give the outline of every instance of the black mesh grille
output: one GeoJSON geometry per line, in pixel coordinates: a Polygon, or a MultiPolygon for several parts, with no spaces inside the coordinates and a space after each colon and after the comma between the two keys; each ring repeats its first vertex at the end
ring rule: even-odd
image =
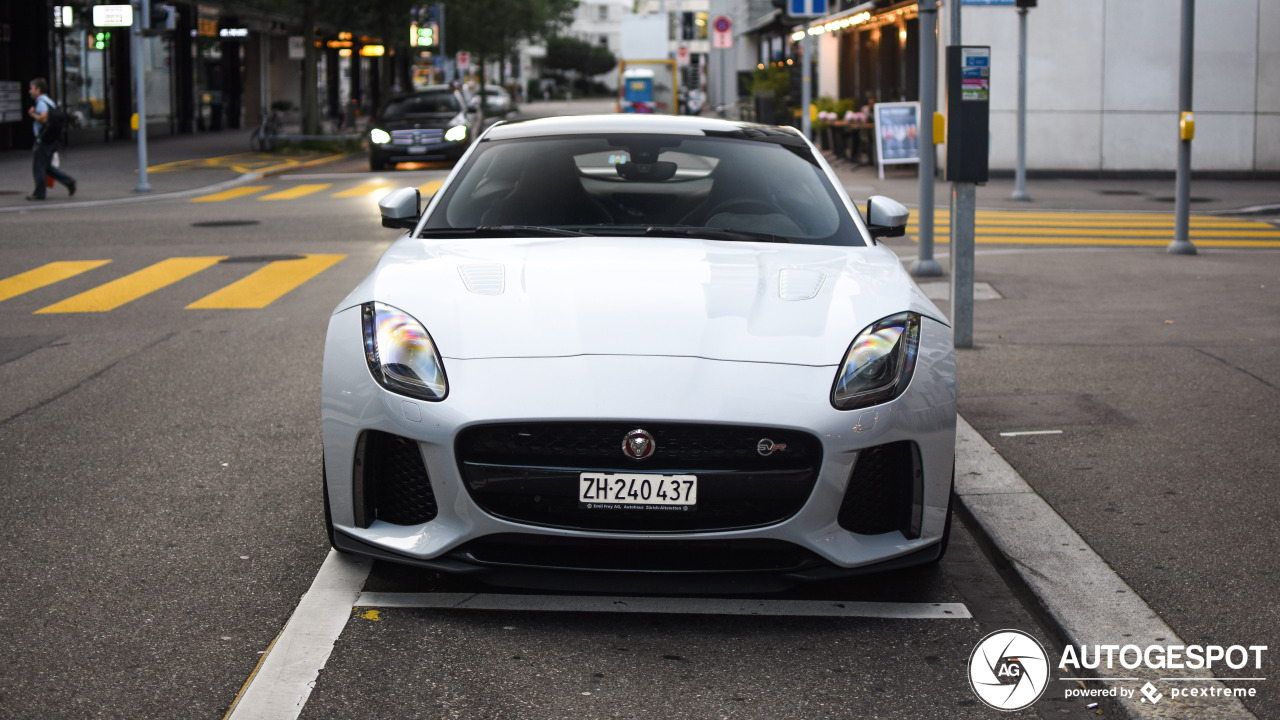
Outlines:
{"type": "Polygon", "coordinates": [[[571,466],[592,469],[624,463],[623,467],[636,472],[649,472],[643,468],[660,467],[690,469],[775,469],[781,467],[817,466],[821,456],[821,446],[817,439],[806,433],[775,428],[667,423],[532,423],[488,425],[469,428],[460,434],[457,443],[459,457],[465,461],[504,464],[571,466]],[[637,462],[624,457],[621,451],[623,438],[628,432],[640,427],[653,435],[656,449],[652,456],[637,462]],[[757,451],[759,441],[766,438],[787,445],[786,450],[765,456],[757,451]]]}
{"type": "Polygon", "coordinates": [[[465,544],[450,554],[466,561],[486,565],[532,567],[549,569],[600,570],[640,572],[737,572],[790,571],[823,564],[821,558],[805,549],[782,541],[766,540],[727,540],[723,541],[653,540],[638,542],[619,540],[562,538],[498,533],[465,544]]]}
{"type": "Polygon", "coordinates": [[[498,517],[544,526],[626,532],[694,532],[756,527],[779,522],[797,513],[811,494],[821,463],[821,443],[809,433],[774,428],[666,423],[608,423],[530,423],[475,426],[460,433],[454,448],[468,492],[481,507],[498,517]],[[639,508],[602,509],[581,507],[577,496],[581,472],[664,474],[695,474],[698,481],[698,499],[696,507],[658,510],[639,508]],[[622,452],[624,436],[637,428],[651,433],[656,449],[651,456],[637,462],[622,452]]]}
{"type": "Polygon", "coordinates": [[[356,461],[356,477],[363,492],[364,526],[374,519],[401,525],[413,525],[433,520],[437,514],[437,507],[430,481],[417,443],[407,438],[377,431],[367,431],[358,447],[356,461]]]}
{"type": "Polygon", "coordinates": [[[901,530],[907,537],[912,537],[914,503],[922,480],[918,451],[911,441],[901,441],[864,449],[860,451],[839,511],[838,522],[841,527],[855,533],[871,535],[901,530]]]}

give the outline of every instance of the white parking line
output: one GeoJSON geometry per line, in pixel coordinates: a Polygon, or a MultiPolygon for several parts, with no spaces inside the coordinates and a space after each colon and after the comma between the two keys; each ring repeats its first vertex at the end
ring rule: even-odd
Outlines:
{"type": "Polygon", "coordinates": [[[999,433],[999,436],[1004,437],[1011,437],[1058,434],[1062,434],[1063,430],[1041,430],[1037,431],[1026,431],[1004,432],[999,433]]]}
{"type": "Polygon", "coordinates": [[[354,601],[359,594],[372,565],[371,560],[354,558],[331,551],[312,584],[284,628],[244,686],[224,720],[295,720],[302,711],[317,678],[349,618],[354,601]]]}
{"type": "Polygon", "coordinates": [[[851,617],[899,619],[968,619],[973,617],[963,603],[921,603],[699,598],[625,597],[456,593],[385,593],[365,592],[354,603],[359,607],[455,609],[517,611],[670,614],[750,616],[851,617]]]}

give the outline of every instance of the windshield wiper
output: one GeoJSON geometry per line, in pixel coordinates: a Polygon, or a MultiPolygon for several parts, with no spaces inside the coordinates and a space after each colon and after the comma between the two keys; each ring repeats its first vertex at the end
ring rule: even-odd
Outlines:
{"type": "Polygon", "coordinates": [[[748,231],[690,226],[650,226],[645,228],[643,232],[643,236],[678,236],[720,240],[786,243],[791,242],[788,238],[772,234],[748,231]]]}
{"type": "Polygon", "coordinates": [[[502,236],[524,236],[529,235],[552,236],[591,237],[592,233],[550,227],[527,225],[502,225],[498,226],[479,226],[472,228],[424,228],[418,236],[443,237],[479,237],[502,236]]]}

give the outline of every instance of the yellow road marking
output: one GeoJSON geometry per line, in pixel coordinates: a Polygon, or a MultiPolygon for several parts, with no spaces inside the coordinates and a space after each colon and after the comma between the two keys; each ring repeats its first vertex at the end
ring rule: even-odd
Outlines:
{"type": "Polygon", "coordinates": [[[444,182],[440,180],[436,180],[422,185],[418,188],[423,197],[429,197],[435,194],[444,182]]]}
{"type": "Polygon", "coordinates": [[[324,183],[320,184],[301,184],[289,189],[273,193],[260,197],[259,200],[282,200],[299,198],[331,187],[331,183],[324,183]]]}
{"type": "MultiPolygon", "coordinates": [[[[1173,228],[1163,229],[1079,228],[1044,228],[994,227],[978,224],[976,228],[977,235],[1024,235],[1032,233],[1045,237],[1091,237],[1095,236],[1122,237],[1171,237],[1173,228]]],[[[1202,237],[1241,238],[1280,238],[1280,230],[1224,230],[1197,228],[1191,228],[1191,238],[1202,237]]],[[[935,227],[935,233],[949,233],[949,226],[935,227]]]]}
{"type": "Polygon", "coordinates": [[[186,309],[258,309],[263,308],[346,257],[341,254],[313,254],[300,259],[275,261],[259,269],[248,276],[188,305],[186,309]]]}
{"type": "MultiPolygon", "coordinates": [[[[1175,228],[1175,223],[1173,219],[1165,221],[1117,221],[1087,220],[1079,221],[1064,219],[1060,221],[1046,220],[1021,220],[1002,218],[987,218],[982,220],[980,226],[1060,227],[1077,227],[1100,228],[1106,227],[1151,228],[1175,228]]],[[[1233,228],[1242,229],[1275,230],[1276,226],[1266,223],[1251,221],[1202,221],[1189,223],[1191,228],[1216,229],[1220,228],[1224,229],[1233,228]]],[[[908,221],[908,228],[918,226],[918,220],[914,219],[908,221]]],[[[949,223],[945,221],[934,225],[946,227],[949,223]]]]}
{"type": "Polygon", "coordinates": [[[333,194],[332,197],[339,198],[368,196],[395,184],[391,182],[387,182],[373,181],[333,194]]]}
{"type": "MultiPolygon", "coordinates": [[[[1078,220],[1112,220],[1171,221],[1175,217],[1173,213],[1131,213],[1109,212],[1034,212],[999,210],[975,211],[976,218],[994,219],[999,218],[1013,219],[1069,221],[1078,220]]],[[[1189,215],[1191,222],[1203,221],[1219,221],[1224,218],[1211,215],[1189,215]]],[[[949,218],[949,210],[939,209],[935,211],[935,218],[949,218]]]]}
{"type": "MultiPolygon", "coordinates": [[[[976,244],[1017,244],[1040,245],[1082,245],[1105,246],[1138,246],[1165,247],[1172,241],[1172,237],[1155,240],[1103,238],[1079,238],[1013,237],[992,237],[979,235],[975,239],[976,244]]],[[[1256,241],[1200,239],[1192,238],[1195,245],[1202,247],[1235,248],[1280,248],[1280,240],[1260,240],[1256,241]]],[[[934,239],[935,244],[949,244],[948,236],[939,236],[934,239]]]]}
{"type": "Polygon", "coordinates": [[[38,314],[58,313],[101,312],[109,311],[181,280],[219,262],[224,256],[214,257],[188,257],[167,259],[131,274],[39,310],[38,314]]]}
{"type": "Polygon", "coordinates": [[[204,196],[193,198],[190,202],[219,202],[237,198],[263,191],[271,187],[267,185],[258,185],[254,186],[243,186],[204,196]]]}
{"type": "Polygon", "coordinates": [[[90,261],[65,261],[53,262],[20,274],[0,280],[0,302],[36,289],[50,285],[109,263],[111,260],[92,260],[90,261]]]}

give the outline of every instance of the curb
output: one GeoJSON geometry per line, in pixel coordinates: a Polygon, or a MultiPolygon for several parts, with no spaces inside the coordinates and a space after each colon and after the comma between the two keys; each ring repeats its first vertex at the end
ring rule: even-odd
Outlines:
{"type": "MultiPolygon", "coordinates": [[[[1146,602],[1054,511],[962,416],[957,421],[956,477],[955,491],[964,508],[1041,607],[1063,638],[1073,645],[1133,644],[1139,646],[1185,644],[1146,602]]],[[[1114,698],[1132,720],[1196,717],[1214,720],[1257,720],[1237,698],[1165,698],[1153,704],[1135,696],[1114,698]]],[[[1121,671],[1144,681],[1167,677],[1204,675],[1206,671],[1157,670],[1140,667],[1121,671]]],[[[1219,680],[1198,682],[1198,687],[1226,688],[1219,680]]],[[[1093,680],[1089,687],[1117,687],[1117,682],[1093,680]]]]}
{"type": "Polygon", "coordinates": [[[0,207],[0,213],[19,213],[91,208],[116,205],[139,203],[216,192],[267,177],[271,177],[340,160],[357,153],[344,153],[319,158],[294,165],[276,168],[266,171],[245,173],[235,178],[210,185],[190,189],[157,194],[143,194],[126,197],[69,203],[0,207]]]}

